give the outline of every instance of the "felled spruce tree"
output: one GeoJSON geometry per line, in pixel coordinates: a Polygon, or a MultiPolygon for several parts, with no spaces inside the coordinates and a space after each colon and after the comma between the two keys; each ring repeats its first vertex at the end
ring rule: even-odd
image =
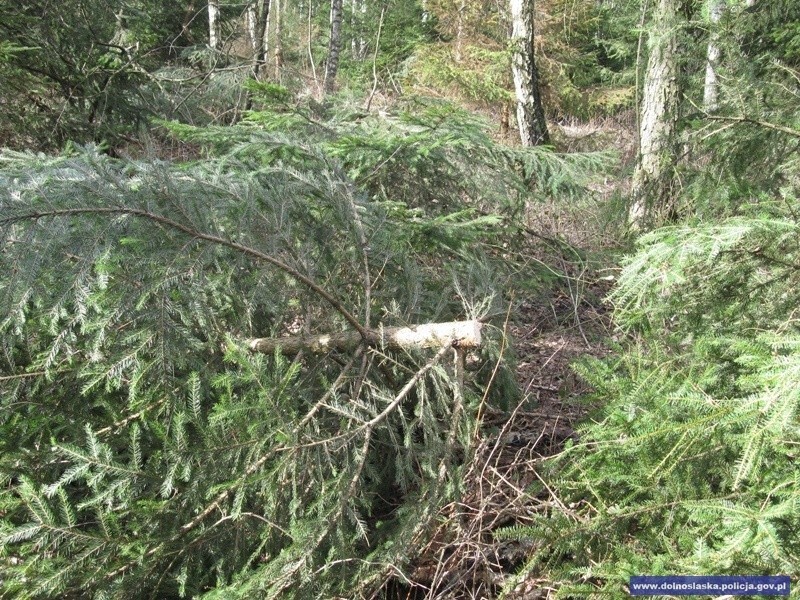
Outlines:
{"type": "MultiPolygon", "coordinates": [[[[281,146],[304,157],[291,168],[229,158],[191,166],[122,162],[88,152],[65,160],[7,155],[2,176],[2,363],[2,534],[4,591],[17,597],[191,597],[231,585],[221,596],[316,597],[364,588],[403,555],[437,508],[459,485],[459,467],[473,434],[472,393],[464,397],[453,376],[452,348],[398,354],[378,347],[324,355],[252,355],[243,342],[254,336],[282,336],[295,328],[315,333],[467,316],[453,286],[471,251],[454,247],[454,237],[445,235],[452,261],[427,260],[410,245],[420,226],[433,246],[440,228],[422,216],[366,202],[348,179],[307,148],[291,147],[281,146]]],[[[474,242],[489,234],[483,221],[456,217],[454,223],[474,242]]]]}
{"type": "Polygon", "coordinates": [[[262,85],[261,109],[237,127],[196,129],[168,124],[175,133],[203,146],[210,159],[191,164],[114,160],[90,150],[65,158],[4,154],[0,174],[0,316],[0,402],[1,548],[4,592],[15,597],[254,597],[307,598],[363,595],[402,571],[406,558],[425,537],[438,507],[455,496],[475,432],[477,405],[490,382],[488,401],[510,402],[516,394],[511,376],[493,367],[500,358],[490,339],[484,355],[495,359],[464,383],[452,348],[399,351],[374,343],[345,351],[253,354],[246,343],[253,338],[328,333],[481,317],[495,311],[515,272],[498,249],[521,233],[509,218],[523,209],[533,190],[570,195],[580,188],[573,178],[605,160],[588,154],[571,160],[545,152],[508,151],[493,144],[481,124],[442,104],[420,105],[384,118],[293,106],[284,90],[262,85]]]}

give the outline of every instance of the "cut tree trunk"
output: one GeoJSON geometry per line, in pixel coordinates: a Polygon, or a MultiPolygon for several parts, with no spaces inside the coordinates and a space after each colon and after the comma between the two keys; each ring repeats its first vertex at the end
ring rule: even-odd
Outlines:
{"type": "Polygon", "coordinates": [[[331,93],[334,89],[336,76],[338,71],[339,60],[339,56],[341,49],[341,29],[343,14],[343,0],[332,0],[331,4],[330,21],[330,33],[328,55],[326,63],[324,83],[324,89],[326,93],[331,93]]]}
{"type": "Polygon", "coordinates": [[[478,321],[461,321],[457,322],[423,324],[405,327],[392,327],[370,330],[366,340],[358,332],[353,331],[313,336],[298,336],[279,338],[263,338],[251,340],[249,344],[250,351],[272,355],[278,349],[285,354],[294,354],[302,350],[314,353],[323,353],[335,350],[353,350],[365,341],[369,346],[399,350],[406,350],[428,348],[439,348],[449,345],[465,348],[478,348],[481,344],[481,332],[482,324],[478,321]]]}
{"type": "Polygon", "coordinates": [[[641,228],[648,219],[649,214],[654,208],[663,211],[669,207],[672,176],[675,159],[675,150],[680,88],[678,78],[678,35],[680,27],[679,0],[658,0],[653,21],[650,28],[649,39],[650,53],[645,78],[641,109],[639,155],[632,183],[632,203],[629,213],[629,224],[635,228],[641,228]]]}
{"type": "Polygon", "coordinates": [[[515,86],[517,102],[517,118],[522,146],[534,146],[550,143],[540,92],[538,72],[534,55],[534,0],[510,0],[512,24],[512,72],[515,86]]]}

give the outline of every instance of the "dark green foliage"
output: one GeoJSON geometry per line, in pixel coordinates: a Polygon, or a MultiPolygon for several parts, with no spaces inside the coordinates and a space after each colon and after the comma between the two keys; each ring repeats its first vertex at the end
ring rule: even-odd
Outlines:
{"type": "Polygon", "coordinates": [[[0,35],[15,49],[0,64],[2,83],[0,92],[4,108],[12,122],[6,125],[8,139],[0,140],[3,145],[19,142],[43,146],[48,135],[52,138],[50,143],[58,147],[72,137],[103,139],[104,131],[121,119],[131,119],[131,99],[129,92],[134,75],[126,66],[129,41],[115,37],[116,22],[113,3],[71,1],[59,4],[43,0],[23,3],[3,2],[0,35]]]}
{"type": "MultiPolygon", "coordinates": [[[[69,143],[101,142],[112,149],[133,141],[152,114],[173,118],[179,115],[195,120],[206,110],[227,111],[236,103],[228,101],[223,108],[197,100],[198,91],[213,90],[213,82],[206,81],[201,73],[187,67],[217,66],[222,57],[212,56],[204,49],[208,34],[204,10],[199,4],[150,0],[68,0],[61,2],[36,0],[28,2],[0,2],[0,103],[4,112],[0,130],[0,146],[49,150],[62,149],[69,143]]],[[[228,97],[237,98],[241,76],[227,92],[228,97]]],[[[226,14],[229,19],[241,13],[242,6],[230,6],[226,14]]]]}
{"type": "Polygon", "coordinates": [[[134,134],[149,112],[138,89],[149,79],[148,73],[168,60],[175,59],[190,42],[190,37],[199,24],[190,6],[146,0],[136,1],[37,0],[23,3],[3,2],[0,6],[0,35],[8,52],[0,52],[0,101],[3,105],[4,121],[0,134],[0,146],[45,149],[62,148],[68,142],[117,142],[134,134]]]}
{"type": "Polygon", "coordinates": [[[622,110],[634,108],[639,24],[641,18],[642,2],[626,0],[596,2],[553,0],[546,4],[541,24],[537,26],[542,46],[540,66],[549,97],[550,111],[555,116],[584,120],[596,117],[616,114],[622,110]]]}

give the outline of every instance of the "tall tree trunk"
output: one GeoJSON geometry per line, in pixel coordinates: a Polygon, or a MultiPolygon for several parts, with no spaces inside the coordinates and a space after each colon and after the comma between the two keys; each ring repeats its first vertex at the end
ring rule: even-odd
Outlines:
{"type": "Polygon", "coordinates": [[[258,19],[257,14],[258,10],[257,3],[253,2],[249,2],[246,8],[246,24],[248,37],[253,55],[258,51],[259,42],[257,40],[257,36],[256,32],[258,19]]]}
{"type": "Polygon", "coordinates": [[[643,226],[653,208],[664,210],[668,206],[674,165],[679,94],[678,67],[678,35],[680,27],[679,0],[658,0],[649,35],[650,53],[644,83],[641,109],[639,155],[632,183],[632,203],[629,215],[629,223],[636,228],[643,226]]]}
{"type": "Polygon", "coordinates": [[[707,50],[707,58],[704,91],[703,104],[705,111],[710,112],[716,111],[718,107],[719,89],[717,70],[721,53],[719,45],[719,34],[717,29],[722,16],[725,4],[723,0],[712,0],[710,8],[709,21],[711,32],[707,50]]]}
{"type": "Polygon", "coordinates": [[[264,29],[262,39],[262,44],[264,61],[265,68],[268,61],[269,53],[270,23],[272,16],[272,8],[273,0],[264,0],[266,15],[264,21],[264,29]]]}
{"type": "Polygon", "coordinates": [[[512,24],[512,70],[517,100],[517,117],[521,141],[524,146],[532,146],[550,143],[539,87],[539,78],[534,56],[534,0],[510,0],[512,24]]]}
{"type": "Polygon", "coordinates": [[[332,0],[331,4],[330,21],[330,33],[328,55],[325,68],[324,89],[327,94],[333,91],[339,63],[339,56],[341,48],[341,29],[343,13],[343,0],[332,0]]]}
{"type": "Polygon", "coordinates": [[[351,0],[350,5],[350,28],[352,33],[351,42],[351,56],[353,60],[358,60],[358,52],[357,37],[356,33],[359,28],[357,24],[357,12],[358,0],[351,0]]]}
{"type": "Polygon", "coordinates": [[[366,0],[351,0],[351,29],[353,32],[353,36],[351,40],[351,53],[353,60],[361,61],[364,59],[367,46],[366,38],[364,36],[364,28],[367,9],[366,0]]]}
{"type": "Polygon", "coordinates": [[[315,89],[318,87],[318,83],[317,72],[313,52],[313,43],[314,35],[313,37],[314,25],[313,27],[314,6],[313,2],[308,2],[307,11],[306,27],[307,31],[306,40],[306,49],[310,66],[312,73],[315,89]]]}
{"type": "Polygon", "coordinates": [[[220,13],[219,0],[208,0],[208,6],[209,38],[209,46],[214,50],[219,50],[220,46],[221,29],[220,26],[220,13]]]}
{"type": "Polygon", "coordinates": [[[252,52],[252,72],[254,78],[258,78],[259,73],[266,62],[267,56],[268,28],[270,5],[270,0],[259,0],[256,2],[252,2],[248,5],[247,10],[248,33],[250,40],[252,52]]]}
{"type": "Polygon", "coordinates": [[[283,9],[281,0],[274,0],[274,4],[273,6],[275,22],[274,39],[274,56],[275,76],[276,80],[280,82],[281,72],[283,65],[282,31],[282,13],[283,9]]]}
{"type": "Polygon", "coordinates": [[[368,46],[366,37],[365,36],[365,25],[367,17],[367,4],[366,0],[359,0],[360,4],[361,19],[359,33],[359,60],[363,60],[365,58],[368,46]]]}
{"type": "Polygon", "coordinates": [[[458,11],[457,20],[456,37],[454,57],[456,62],[461,62],[462,58],[462,50],[466,15],[467,7],[466,0],[461,0],[458,11]]]}

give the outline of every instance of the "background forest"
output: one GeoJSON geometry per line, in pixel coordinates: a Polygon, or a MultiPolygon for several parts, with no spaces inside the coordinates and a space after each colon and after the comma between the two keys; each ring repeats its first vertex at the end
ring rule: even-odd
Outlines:
{"type": "Polygon", "coordinates": [[[0,0],[0,598],[626,598],[631,574],[800,576],[800,6],[795,0],[259,0],[248,2],[209,0],[0,0]],[[482,331],[480,345],[452,333],[426,346],[389,342],[394,327],[455,323],[482,331]]]}

